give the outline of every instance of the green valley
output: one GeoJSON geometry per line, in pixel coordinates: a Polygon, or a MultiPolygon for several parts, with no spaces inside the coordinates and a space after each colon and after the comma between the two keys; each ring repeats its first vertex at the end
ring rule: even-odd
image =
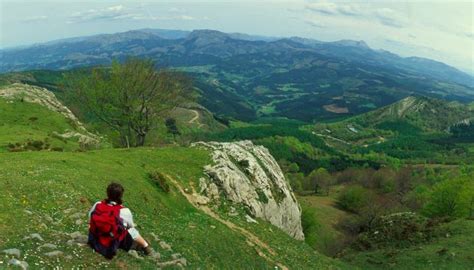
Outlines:
{"type": "MultiPolygon", "coordinates": [[[[447,39],[425,48],[411,32],[396,35],[401,38],[410,35],[410,46],[387,37],[408,28],[408,20],[396,12],[400,5],[365,9],[349,3],[307,2],[301,10],[286,9],[290,14],[306,11],[298,20],[322,33],[331,28],[308,19],[316,12],[318,19],[339,16],[390,29],[384,41],[340,40],[293,37],[275,37],[229,33],[205,29],[189,31],[150,28],[62,39],[28,46],[0,49],[0,247],[0,269],[400,269],[471,269],[474,264],[474,79],[470,73],[437,61],[410,55],[417,49],[429,55],[447,44],[447,39]],[[113,259],[105,259],[91,240],[109,239],[99,245],[111,252],[121,248],[113,259]],[[107,196],[110,213],[95,209],[91,219],[87,214],[92,205],[107,196]],[[136,225],[122,216],[120,183],[124,189],[123,205],[132,211],[136,225]],[[400,56],[380,48],[383,43],[408,51],[400,56]],[[145,239],[132,235],[134,227],[145,239]]],[[[131,4],[91,8],[86,12],[71,13],[64,25],[81,27],[108,20],[127,23],[126,30],[150,22],[168,24],[180,20],[198,25],[215,23],[215,18],[187,15],[188,8],[170,7],[144,17],[140,12],[155,3],[144,3],[139,8],[131,4]]],[[[24,17],[18,25],[49,24],[49,16],[24,17]]],[[[452,34],[458,39],[471,36],[460,30],[452,34]]],[[[238,19],[240,25],[256,23],[238,19]]],[[[438,59],[449,59],[440,53],[438,59]]]]}

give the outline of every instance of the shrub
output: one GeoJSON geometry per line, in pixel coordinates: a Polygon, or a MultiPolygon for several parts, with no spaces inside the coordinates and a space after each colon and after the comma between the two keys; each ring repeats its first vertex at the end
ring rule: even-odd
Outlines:
{"type": "Polygon", "coordinates": [[[31,140],[26,141],[28,142],[22,143],[17,143],[13,144],[11,143],[7,145],[10,152],[33,151],[36,151],[47,150],[50,148],[50,144],[46,141],[36,140],[31,141],[31,140]]]}
{"type": "Polygon", "coordinates": [[[423,213],[431,217],[447,217],[451,218],[472,216],[474,205],[474,196],[473,179],[461,177],[456,179],[448,179],[436,184],[430,194],[429,199],[423,209],[423,213]]]}
{"type": "Polygon", "coordinates": [[[411,191],[404,196],[402,203],[411,210],[418,211],[423,208],[430,199],[430,191],[429,186],[421,184],[416,187],[411,191]]]}
{"type": "Polygon", "coordinates": [[[156,171],[154,171],[149,173],[149,177],[154,184],[160,188],[163,192],[168,193],[170,192],[170,186],[169,186],[167,177],[160,172],[156,171]]]}
{"type": "Polygon", "coordinates": [[[178,136],[176,135],[181,135],[181,133],[178,128],[177,125],[176,120],[173,118],[167,118],[165,121],[165,125],[167,129],[167,132],[173,135],[173,137],[178,136]]]}
{"type": "Polygon", "coordinates": [[[337,205],[341,208],[348,211],[354,212],[358,212],[370,203],[374,198],[373,194],[369,190],[358,185],[354,185],[345,188],[339,195],[337,201],[337,205]]]}
{"type": "Polygon", "coordinates": [[[374,173],[372,177],[373,187],[378,188],[381,192],[385,193],[389,193],[395,191],[396,188],[395,173],[392,169],[388,168],[382,168],[374,173]]]}
{"type": "Polygon", "coordinates": [[[34,141],[28,141],[25,147],[28,150],[37,151],[39,151],[45,148],[43,147],[45,146],[43,141],[36,140],[34,141]]]}
{"type": "Polygon", "coordinates": [[[298,164],[294,163],[291,163],[288,168],[288,171],[291,173],[297,173],[299,172],[299,168],[298,164]]]}
{"type": "Polygon", "coordinates": [[[474,219],[474,184],[471,180],[471,184],[467,185],[466,186],[461,192],[459,197],[460,201],[458,209],[458,213],[461,215],[470,219],[474,219]]]}
{"type": "Polygon", "coordinates": [[[318,236],[317,232],[320,226],[320,225],[316,219],[315,214],[316,210],[312,208],[308,208],[304,207],[303,206],[301,216],[302,226],[303,232],[305,236],[305,242],[311,246],[313,248],[316,244],[318,236]]]}
{"type": "Polygon", "coordinates": [[[434,233],[434,223],[423,217],[412,212],[402,212],[378,217],[374,222],[372,227],[365,232],[360,234],[354,244],[354,247],[361,250],[376,248],[380,248],[385,246],[406,247],[430,239],[434,233]]]}
{"type": "Polygon", "coordinates": [[[293,191],[300,193],[303,192],[303,183],[305,178],[303,174],[301,173],[287,173],[286,175],[285,173],[285,178],[288,179],[289,182],[293,191]]]}
{"type": "Polygon", "coordinates": [[[396,183],[394,179],[389,178],[384,180],[381,183],[381,191],[384,193],[390,193],[395,191],[396,187],[396,183]]]}
{"type": "Polygon", "coordinates": [[[357,215],[350,215],[345,218],[341,219],[337,224],[337,226],[340,230],[345,231],[347,235],[357,236],[360,233],[368,231],[372,229],[376,220],[383,216],[393,212],[395,208],[385,202],[379,201],[375,201],[359,209],[357,215]]]}

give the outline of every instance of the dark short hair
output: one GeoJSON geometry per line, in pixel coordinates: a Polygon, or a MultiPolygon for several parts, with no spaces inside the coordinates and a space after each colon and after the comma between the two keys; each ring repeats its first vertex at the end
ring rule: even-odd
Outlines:
{"type": "Polygon", "coordinates": [[[116,182],[112,182],[108,185],[107,190],[107,201],[113,201],[119,204],[122,204],[122,198],[124,191],[124,189],[122,185],[116,182]]]}

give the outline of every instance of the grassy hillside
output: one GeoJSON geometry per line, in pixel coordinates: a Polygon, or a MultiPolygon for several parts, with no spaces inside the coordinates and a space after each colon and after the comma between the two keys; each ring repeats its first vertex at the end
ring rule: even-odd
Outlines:
{"type": "Polygon", "coordinates": [[[447,224],[442,228],[446,231],[444,235],[436,240],[426,243],[415,245],[408,248],[386,248],[373,251],[359,252],[349,253],[343,259],[352,265],[357,266],[363,269],[384,269],[388,268],[393,269],[471,269],[474,264],[474,245],[472,245],[474,238],[474,221],[470,220],[460,220],[447,224]]]}
{"type": "Polygon", "coordinates": [[[446,130],[447,128],[461,120],[472,118],[474,117],[474,113],[465,105],[453,102],[449,102],[442,100],[424,97],[408,97],[393,104],[363,115],[364,116],[356,117],[355,122],[365,126],[371,126],[375,127],[379,126],[385,122],[394,122],[398,120],[406,121],[410,125],[415,126],[424,131],[438,132],[446,130]]]}
{"type": "Polygon", "coordinates": [[[70,140],[65,140],[53,135],[54,132],[62,134],[67,130],[74,130],[74,127],[59,113],[53,112],[40,105],[16,101],[8,101],[0,98],[0,112],[1,116],[0,125],[0,152],[8,151],[11,145],[19,144],[23,145],[28,142],[39,141],[50,144],[50,148],[55,148],[67,150],[74,150],[78,148],[78,141],[70,140]]]}
{"type": "Polygon", "coordinates": [[[383,136],[392,136],[396,134],[403,135],[411,135],[422,132],[437,133],[444,133],[451,126],[463,120],[474,118],[474,111],[467,106],[457,103],[452,103],[441,100],[423,97],[408,97],[400,101],[373,111],[346,119],[338,122],[317,124],[315,128],[316,132],[325,135],[336,137],[340,139],[354,142],[367,143],[371,139],[383,136]]]}
{"type": "Polygon", "coordinates": [[[336,203],[333,196],[316,196],[299,196],[298,198],[303,210],[303,223],[305,227],[306,242],[319,251],[330,256],[335,256],[340,247],[337,242],[341,242],[344,237],[343,233],[336,229],[337,223],[350,214],[340,209],[336,208],[336,203]]]}
{"type": "Polygon", "coordinates": [[[366,154],[373,152],[386,154],[392,157],[417,163],[442,163],[448,160],[453,163],[459,163],[466,162],[472,158],[466,145],[473,143],[472,139],[467,138],[459,139],[451,131],[452,127],[464,121],[474,118],[474,111],[467,105],[424,97],[408,97],[400,101],[385,107],[363,114],[332,123],[319,123],[309,128],[315,135],[325,140],[325,142],[338,149],[351,153],[366,154]],[[462,146],[461,142],[467,144],[462,146]]]}
{"type": "MultiPolygon", "coordinates": [[[[107,150],[83,153],[62,153],[42,152],[4,153],[0,155],[0,188],[4,191],[0,195],[0,199],[6,210],[1,213],[0,231],[3,236],[0,245],[0,249],[17,248],[28,254],[22,257],[31,265],[43,261],[45,265],[57,265],[67,268],[77,265],[91,267],[100,262],[104,266],[151,267],[154,263],[149,260],[137,260],[123,253],[114,261],[106,262],[99,256],[94,254],[86,247],[70,247],[65,242],[70,239],[66,234],[78,231],[85,233],[87,229],[85,214],[92,203],[104,197],[104,187],[113,179],[120,181],[126,188],[126,205],[132,209],[140,229],[148,239],[153,239],[150,235],[151,231],[173,246],[173,252],[165,252],[153,241],[152,245],[161,252],[165,261],[174,252],[179,252],[186,258],[192,268],[201,267],[223,269],[249,268],[266,269],[274,268],[275,264],[257,255],[256,251],[246,240],[244,236],[234,231],[190,205],[174,188],[167,195],[147,178],[147,173],[156,170],[172,176],[186,186],[196,182],[202,174],[202,168],[208,161],[207,153],[200,150],[183,148],[165,148],[167,149],[107,150]],[[44,243],[54,243],[67,255],[76,255],[72,261],[62,256],[58,260],[46,258],[38,248],[42,243],[21,240],[30,233],[38,233],[45,239],[44,243]],[[68,218],[75,213],[81,213],[82,224],[76,225],[76,218],[68,218]],[[24,210],[32,211],[31,215],[24,210]]],[[[316,253],[308,246],[291,238],[276,228],[266,225],[254,225],[267,233],[269,229],[273,232],[264,239],[276,253],[267,255],[275,261],[293,268],[303,269],[326,268],[341,265],[316,253]]]]}
{"type": "MultiPolygon", "coordinates": [[[[132,209],[138,228],[155,249],[161,253],[161,262],[171,261],[174,253],[180,253],[187,261],[187,266],[192,269],[271,269],[287,267],[291,269],[329,269],[348,268],[344,264],[319,254],[303,242],[295,240],[277,228],[261,220],[256,224],[246,222],[244,218],[227,216],[218,209],[212,209],[214,214],[205,213],[192,205],[180,191],[197,187],[199,177],[203,176],[203,166],[210,162],[208,153],[199,149],[176,147],[167,148],[107,149],[85,152],[56,152],[48,151],[0,152],[0,204],[2,208],[0,215],[0,252],[6,249],[16,248],[21,251],[20,260],[26,261],[32,268],[92,268],[97,269],[114,268],[121,269],[156,268],[156,262],[152,259],[139,259],[122,252],[113,261],[107,261],[84,246],[71,242],[71,233],[87,234],[87,211],[95,201],[103,199],[105,186],[112,180],[120,181],[125,187],[125,205],[132,209]],[[162,172],[171,190],[167,193],[149,177],[149,172],[162,172]],[[45,255],[52,250],[64,252],[56,256],[45,255]],[[39,234],[42,240],[28,238],[35,233],[39,234]],[[160,241],[165,241],[173,250],[167,250],[160,241]],[[57,246],[49,247],[43,244],[52,244],[57,246]],[[157,241],[153,233],[162,240],[157,241]]],[[[0,130],[0,145],[4,146],[12,141],[46,138],[52,132],[69,128],[68,123],[57,114],[34,104],[23,102],[9,103],[0,98],[0,116],[3,126],[0,130]],[[31,116],[38,119],[31,123],[31,116]]],[[[0,254],[0,269],[5,268],[12,255],[0,254]]],[[[64,142],[64,150],[74,150],[70,142],[64,142]]]]}
{"type": "MultiPolygon", "coordinates": [[[[402,247],[395,246],[401,242],[386,243],[386,246],[371,250],[362,251],[348,247],[336,256],[352,266],[362,269],[398,269],[402,270],[411,269],[471,269],[474,262],[474,247],[472,243],[474,239],[474,220],[461,219],[441,224],[435,231],[436,236],[427,241],[402,247]]],[[[327,253],[331,253],[344,246],[340,230],[337,225],[340,220],[354,214],[345,212],[336,207],[336,200],[333,193],[330,197],[318,196],[304,196],[298,198],[302,205],[304,215],[302,224],[311,224],[307,231],[307,237],[306,241],[315,246],[317,250],[327,253]]]]}

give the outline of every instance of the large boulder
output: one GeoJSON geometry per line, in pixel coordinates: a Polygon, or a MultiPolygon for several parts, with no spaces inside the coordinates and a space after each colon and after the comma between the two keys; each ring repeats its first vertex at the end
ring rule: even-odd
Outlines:
{"type": "Polygon", "coordinates": [[[193,147],[202,147],[211,151],[213,163],[204,167],[209,179],[201,179],[200,183],[201,193],[214,201],[222,197],[235,203],[243,204],[254,217],[261,218],[280,228],[299,241],[304,239],[301,222],[301,210],[294,195],[277,162],[265,147],[254,145],[250,140],[230,143],[210,142],[196,142],[193,147]]]}

